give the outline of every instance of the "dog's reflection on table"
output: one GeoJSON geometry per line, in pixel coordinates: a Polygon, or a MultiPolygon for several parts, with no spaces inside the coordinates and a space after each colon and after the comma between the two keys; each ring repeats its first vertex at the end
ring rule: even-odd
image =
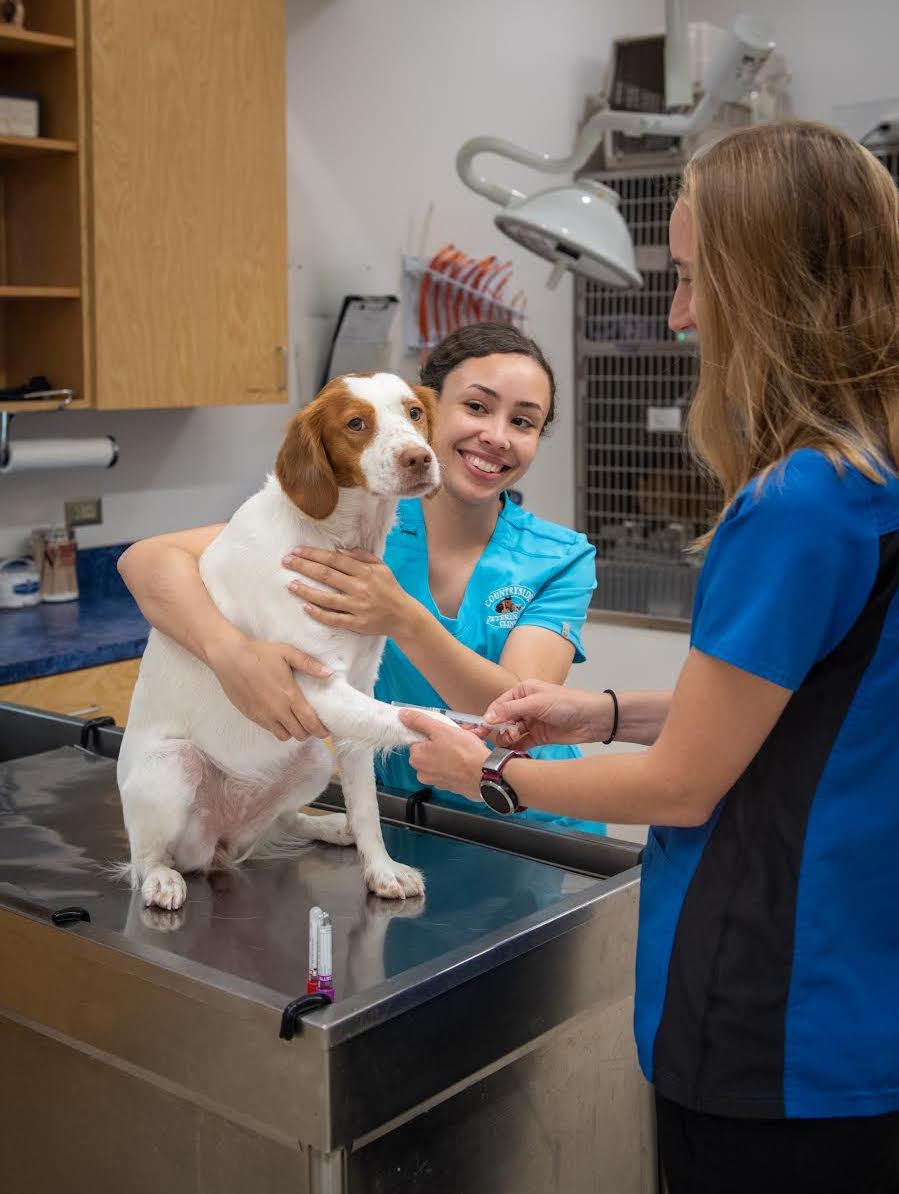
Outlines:
{"type": "Polygon", "coordinates": [[[308,911],[315,903],[328,911],[334,928],[333,947],[334,984],[338,998],[369,988],[390,976],[385,962],[387,932],[392,921],[420,917],[426,908],[426,895],[399,901],[381,899],[367,891],[360,874],[355,850],[334,850],[315,846],[303,849],[294,860],[258,863],[190,878],[190,898],[177,912],[144,906],[140,891],[132,892],[125,930],[127,937],[161,947],[234,976],[281,991],[304,991],[308,973],[308,911]]]}

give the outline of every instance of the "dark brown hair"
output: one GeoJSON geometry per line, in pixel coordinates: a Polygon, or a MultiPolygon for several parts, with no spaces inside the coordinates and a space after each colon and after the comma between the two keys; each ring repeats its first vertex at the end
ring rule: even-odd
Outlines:
{"type": "Polygon", "coordinates": [[[447,376],[466,360],[498,354],[514,354],[527,356],[536,362],[545,373],[549,382],[550,400],[546,419],[541,430],[542,435],[554,419],[556,387],[552,368],[538,345],[515,326],[494,322],[481,322],[462,327],[450,333],[430,352],[420,371],[421,382],[435,391],[439,397],[447,376]]]}

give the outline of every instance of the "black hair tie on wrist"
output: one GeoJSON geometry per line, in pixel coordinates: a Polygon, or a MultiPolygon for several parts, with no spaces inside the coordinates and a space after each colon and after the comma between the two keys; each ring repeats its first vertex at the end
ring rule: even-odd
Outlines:
{"type": "Polygon", "coordinates": [[[605,689],[602,693],[610,695],[613,705],[613,719],[611,732],[608,738],[601,742],[606,745],[612,743],[616,736],[619,724],[619,705],[616,693],[610,689],[605,689]]]}

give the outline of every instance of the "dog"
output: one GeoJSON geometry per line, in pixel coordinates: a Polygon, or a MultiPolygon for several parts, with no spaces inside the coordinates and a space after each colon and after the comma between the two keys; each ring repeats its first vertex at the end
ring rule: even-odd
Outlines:
{"type": "Polygon", "coordinates": [[[331,549],[362,549],[380,556],[400,498],[425,495],[439,486],[439,467],[432,447],[437,398],[429,388],[409,385],[392,374],[345,375],[332,381],[290,422],[274,468],[262,489],[244,503],[200,558],[200,572],[211,597],[225,617],[251,637],[290,643],[323,661],[334,677],[323,681],[298,674],[295,681],[331,734],[348,812],[314,817],[300,811],[322,792],[332,776],[332,757],[320,739],[279,741],[232,707],[211,670],[164,634],[152,629],[142,662],[121,747],[117,774],[130,850],[126,873],[148,907],[177,910],[187,898],[183,874],[238,864],[277,836],[357,846],[367,886],[377,895],[398,900],[424,893],[424,880],[419,871],[392,861],[385,848],[380,828],[373,764],[374,752],[409,745],[421,738],[401,724],[396,709],[371,697],[385,640],[317,624],[286,587],[292,576],[280,562],[297,543],[331,549]]]}

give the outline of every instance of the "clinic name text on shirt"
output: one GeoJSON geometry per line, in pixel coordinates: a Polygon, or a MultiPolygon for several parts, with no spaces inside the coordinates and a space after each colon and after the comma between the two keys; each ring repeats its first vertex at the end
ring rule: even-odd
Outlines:
{"type": "Polygon", "coordinates": [[[515,625],[528,602],[534,597],[534,590],[528,587],[519,585],[508,585],[496,590],[489,595],[485,602],[485,607],[491,611],[487,617],[487,624],[507,628],[515,625]]]}

